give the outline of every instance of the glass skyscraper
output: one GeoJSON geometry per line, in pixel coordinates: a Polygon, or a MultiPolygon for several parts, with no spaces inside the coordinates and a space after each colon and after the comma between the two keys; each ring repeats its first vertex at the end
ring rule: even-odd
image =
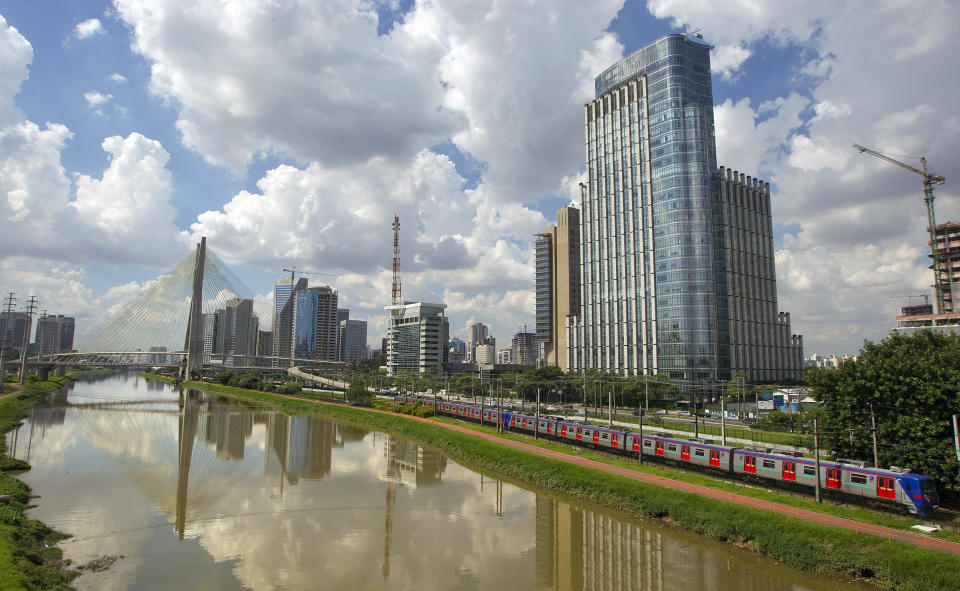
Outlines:
{"type": "Polygon", "coordinates": [[[569,363],[572,370],[595,368],[624,375],[662,374],[675,379],[715,380],[731,378],[729,297],[727,264],[730,259],[716,154],[709,46],[683,35],[669,35],[634,53],[602,72],[595,80],[595,99],[585,105],[586,181],[582,194],[581,231],[581,315],[568,318],[569,363]]]}

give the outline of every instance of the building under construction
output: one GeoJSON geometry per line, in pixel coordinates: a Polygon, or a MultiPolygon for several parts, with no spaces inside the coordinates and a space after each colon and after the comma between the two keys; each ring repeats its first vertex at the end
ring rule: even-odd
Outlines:
{"type": "Polygon", "coordinates": [[[942,306],[938,313],[935,313],[933,304],[911,305],[901,307],[901,314],[897,317],[894,332],[909,334],[925,328],[932,328],[939,331],[960,333],[960,276],[960,222],[947,222],[933,227],[930,235],[936,239],[936,249],[931,248],[931,259],[934,251],[939,255],[940,273],[934,276],[939,279],[939,292],[942,297],[942,306]]]}
{"type": "Polygon", "coordinates": [[[959,311],[956,306],[955,302],[960,299],[960,284],[960,233],[960,222],[948,222],[934,226],[933,236],[935,236],[940,262],[940,279],[944,305],[941,313],[953,314],[959,311]]]}

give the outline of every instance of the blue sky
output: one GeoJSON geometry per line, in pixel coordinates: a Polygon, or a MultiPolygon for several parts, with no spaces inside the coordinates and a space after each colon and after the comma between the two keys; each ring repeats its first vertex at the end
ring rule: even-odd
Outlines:
{"type": "MultiPolygon", "coordinates": [[[[169,0],[0,2],[5,38],[0,57],[0,208],[9,223],[0,244],[0,291],[39,295],[43,308],[79,317],[81,334],[103,320],[137,290],[181,258],[201,233],[256,293],[267,296],[282,266],[326,272],[355,317],[370,320],[370,343],[378,343],[389,295],[392,214],[400,213],[404,297],[447,302],[455,336],[472,320],[489,323],[500,344],[533,319],[531,236],[551,223],[556,208],[576,199],[583,158],[581,108],[600,69],[665,34],[701,29],[712,52],[719,162],[768,180],[773,187],[780,310],[792,311],[793,331],[805,334],[806,353],[855,353],[863,339],[882,339],[900,303],[889,295],[930,292],[918,178],[848,148],[854,141],[900,154],[924,154],[941,175],[955,179],[958,122],[947,93],[924,92],[932,78],[954,85],[943,72],[955,70],[957,10],[950,2],[928,2],[919,12],[894,2],[808,3],[801,7],[729,2],[507,2],[430,3],[342,0],[320,4],[292,1],[267,10],[259,2],[194,2],[189,9],[169,0]],[[917,12],[925,14],[930,33],[919,40],[910,26],[917,12]]],[[[956,193],[946,184],[938,194],[938,220],[958,219],[956,193]]]]}

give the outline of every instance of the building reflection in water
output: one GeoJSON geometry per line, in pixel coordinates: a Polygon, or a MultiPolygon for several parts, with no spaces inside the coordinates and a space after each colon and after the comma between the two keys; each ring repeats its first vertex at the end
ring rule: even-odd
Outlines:
{"type": "Polygon", "coordinates": [[[440,484],[442,474],[446,467],[446,457],[439,452],[420,446],[413,442],[406,440],[387,436],[385,446],[385,454],[387,459],[386,480],[416,487],[440,484]]]}
{"type": "Polygon", "coordinates": [[[665,536],[654,527],[635,525],[598,512],[576,508],[567,503],[538,494],[536,502],[536,582],[544,588],[559,591],[587,591],[597,589],[660,591],[671,589],[766,591],[773,588],[785,589],[804,588],[792,586],[789,581],[772,579],[767,568],[734,568],[734,561],[762,560],[752,555],[736,556],[729,552],[721,551],[691,534],[678,531],[665,536]]]}

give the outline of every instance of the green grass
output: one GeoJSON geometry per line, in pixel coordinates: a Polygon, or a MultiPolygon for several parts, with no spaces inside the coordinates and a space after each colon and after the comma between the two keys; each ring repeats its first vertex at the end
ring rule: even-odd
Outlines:
{"type": "Polygon", "coordinates": [[[65,373],[66,377],[72,380],[76,380],[80,377],[94,375],[108,375],[122,372],[119,368],[96,368],[94,369],[76,369],[70,370],[65,373]]]}
{"type": "Polygon", "coordinates": [[[138,375],[150,380],[159,381],[167,383],[174,383],[175,381],[173,377],[163,375],[150,372],[142,372],[138,375]]]}
{"type": "MultiPolygon", "coordinates": [[[[635,516],[665,519],[695,533],[744,545],[794,567],[827,575],[868,578],[880,589],[956,589],[956,573],[960,571],[960,556],[919,548],[906,544],[799,520],[791,517],[702,497],[637,481],[585,467],[568,464],[395,415],[372,413],[344,406],[323,406],[304,401],[287,400],[271,394],[188,383],[192,387],[213,390],[249,401],[269,404],[285,411],[310,414],[373,427],[416,439],[434,447],[468,466],[621,510],[635,516]]],[[[848,516],[863,514],[869,521],[890,523],[902,528],[904,523],[891,516],[881,516],[868,511],[826,506],[823,511],[848,516]]],[[[708,480],[717,488],[729,487],[739,494],[751,490],[715,481],[699,475],[673,472],[671,477],[681,480],[708,480]]],[[[786,504],[803,503],[802,499],[775,496],[775,500],[786,504]]],[[[656,473],[669,471],[663,467],[647,466],[642,470],[656,473]]],[[[627,461],[602,458],[607,463],[635,466],[627,461]]],[[[540,442],[545,447],[556,446],[568,450],[569,446],[553,442],[540,442]]],[[[597,456],[577,450],[574,455],[597,456]]]]}
{"type": "MultiPolygon", "coordinates": [[[[10,504],[0,505],[0,589],[70,589],[68,583],[79,573],[59,568],[63,553],[54,544],[68,536],[52,530],[42,523],[25,517],[24,512],[29,506],[29,488],[11,474],[10,470],[22,470],[29,467],[27,463],[7,457],[5,442],[0,440],[0,485],[0,494],[10,495],[10,504]]],[[[53,377],[49,381],[27,383],[22,393],[0,401],[0,431],[5,433],[18,426],[27,415],[32,404],[47,394],[60,388],[68,379],[53,377]]]]}

